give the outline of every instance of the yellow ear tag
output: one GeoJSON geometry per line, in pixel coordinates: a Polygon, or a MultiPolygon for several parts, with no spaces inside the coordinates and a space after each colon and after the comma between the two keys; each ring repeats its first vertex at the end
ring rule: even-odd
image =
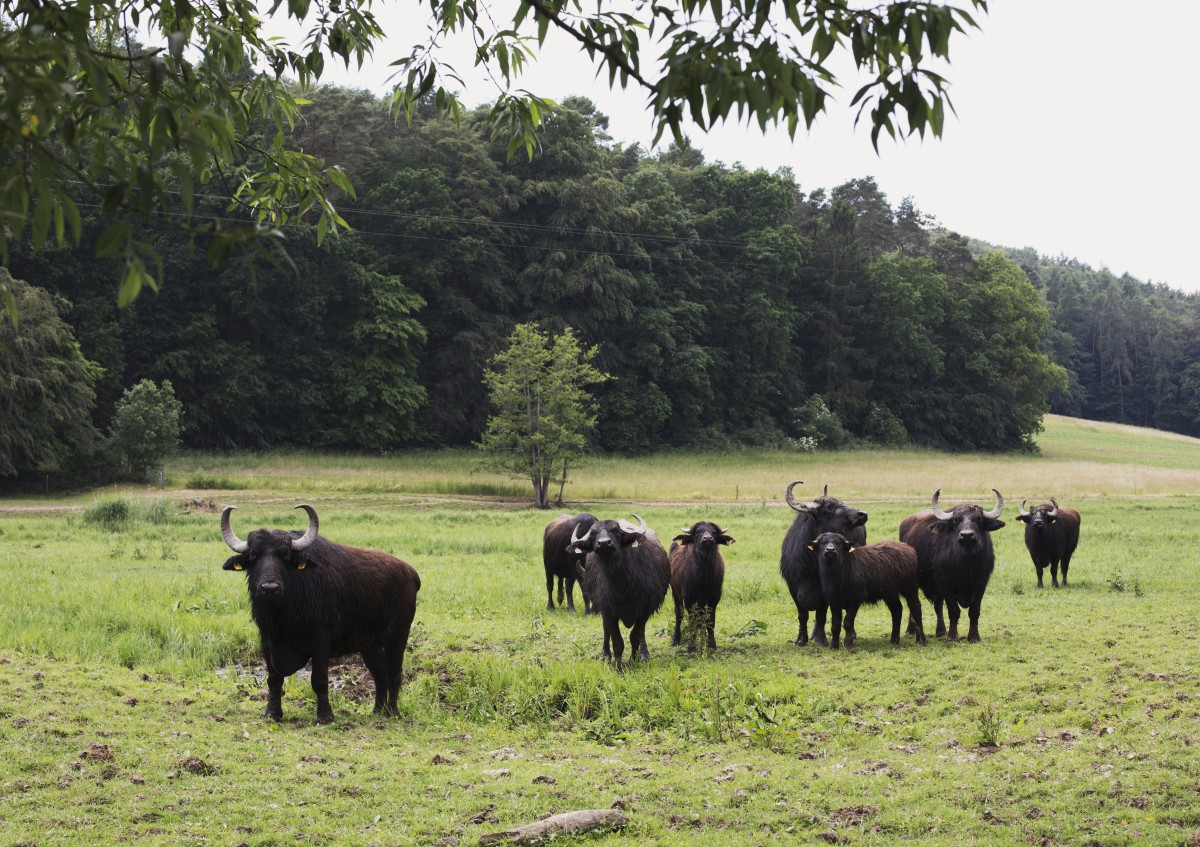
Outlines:
{"type": "Polygon", "coordinates": [[[302,570],[306,568],[307,564],[306,560],[301,562],[296,565],[298,566],[296,566],[298,570],[302,570]]]}
{"type": "Polygon", "coordinates": [[[811,551],[815,551],[815,545],[811,544],[810,544],[806,547],[811,551]]]}
{"type": "Polygon", "coordinates": [[[852,545],[850,548],[849,546],[848,552],[852,553],[854,552],[856,548],[855,549],[852,545]]]}
{"type": "Polygon", "coordinates": [[[243,570],[243,566],[240,564],[234,564],[233,569],[237,571],[239,571],[243,570]]]}
{"type": "Polygon", "coordinates": [[[635,540],[630,546],[635,548],[639,546],[640,541],[635,540]]]}
{"type": "Polygon", "coordinates": [[[577,554],[582,554],[583,550],[578,547],[574,547],[574,552],[577,554]]]}

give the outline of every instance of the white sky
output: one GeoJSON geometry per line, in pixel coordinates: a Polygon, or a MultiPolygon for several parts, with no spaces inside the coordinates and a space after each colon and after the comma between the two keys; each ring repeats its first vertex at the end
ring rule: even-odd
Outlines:
{"type": "MultiPolygon", "coordinates": [[[[784,130],[763,133],[735,124],[687,134],[708,160],[766,169],[791,166],[803,191],[832,187],[855,177],[874,176],[894,206],[909,194],[919,209],[953,230],[1000,245],[1035,248],[1042,255],[1074,257],[1089,264],[1189,291],[1200,291],[1194,242],[1200,223],[1200,172],[1195,151],[1200,148],[1200,119],[1195,101],[1200,91],[1200,54],[1193,41],[1200,30],[1200,3],[1189,0],[992,0],[981,29],[952,41],[948,76],[957,117],[948,116],[942,139],[881,140],[878,156],[871,146],[868,124],[853,129],[853,81],[846,82],[826,115],[791,141],[784,130]]],[[[649,143],[653,134],[644,94],[638,89],[610,92],[576,45],[552,41],[519,86],[556,100],[574,94],[589,96],[610,119],[610,133],[616,141],[649,143]]],[[[329,62],[324,81],[387,93],[388,63],[405,55],[424,34],[424,15],[414,18],[415,2],[404,0],[374,7],[387,33],[396,35],[378,48],[373,66],[340,75],[329,62]]],[[[493,99],[497,90],[465,60],[454,63],[468,84],[463,97],[469,105],[493,99]]]]}

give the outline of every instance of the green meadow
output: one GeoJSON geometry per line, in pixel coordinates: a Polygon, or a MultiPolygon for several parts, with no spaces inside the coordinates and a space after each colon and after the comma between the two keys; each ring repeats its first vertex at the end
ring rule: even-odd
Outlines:
{"type": "Polygon", "coordinates": [[[619,675],[600,661],[600,619],[546,608],[540,533],[553,514],[528,508],[527,484],[485,472],[464,452],[361,457],[309,454],[183,455],[168,467],[166,487],[111,489],[67,497],[0,500],[0,845],[114,844],[259,845],[464,845],[551,813],[618,806],[630,817],[626,829],[568,838],[587,844],[839,844],[1200,845],[1200,687],[1197,674],[1200,441],[1144,430],[1050,417],[1037,455],[948,455],[925,450],[863,450],[810,454],[762,452],[594,459],[566,489],[567,509],[618,518],[637,512],[665,539],[698,518],[716,520],[732,534],[715,653],[690,655],[669,646],[673,615],[669,598],[647,628],[651,660],[619,675]],[[888,611],[878,605],[861,611],[855,652],[795,647],[796,615],[778,573],[779,546],[794,513],[782,503],[783,487],[795,478],[799,497],[829,492],[869,512],[868,539],[894,538],[901,517],[925,507],[938,486],[946,503],[1005,494],[1007,527],[994,534],[998,563],[983,604],[981,644],[888,645],[888,611]],[[333,670],[335,725],[318,727],[307,678],[289,678],[280,725],[262,719],[266,685],[242,575],[226,572],[217,514],[182,507],[209,499],[238,506],[233,527],[243,537],[257,526],[303,528],[298,502],[313,503],[329,539],[390,551],[416,566],[422,578],[398,720],[373,717],[370,679],[353,656],[333,670]],[[1082,539],[1065,589],[1038,588],[1016,515],[1020,500],[1053,497],[1083,513],[1082,539]]]}

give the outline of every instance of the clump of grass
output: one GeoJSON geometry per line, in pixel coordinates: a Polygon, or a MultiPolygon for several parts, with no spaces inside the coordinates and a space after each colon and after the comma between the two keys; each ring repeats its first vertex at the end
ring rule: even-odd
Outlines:
{"type": "Polygon", "coordinates": [[[1136,596],[1141,597],[1144,593],[1140,581],[1136,578],[1128,579],[1120,572],[1115,572],[1109,577],[1108,586],[1110,591],[1120,593],[1131,589],[1136,596]]]}
{"type": "Polygon", "coordinates": [[[989,704],[980,713],[978,718],[979,730],[978,742],[980,746],[993,747],[998,746],[999,735],[1001,727],[1001,719],[999,710],[993,705],[989,704]]]}
{"type": "Polygon", "coordinates": [[[84,524],[99,525],[111,531],[117,531],[127,528],[130,522],[134,507],[133,502],[130,498],[122,497],[111,497],[98,500],[86,507],[83,514],[84,524]]]}
{"type": "Polygon", "coordinates": [[[83,515],[83,524],[100,526],[113,532],[126,530],[136,523],[159,525],[168,523],[174,515],[175,511],[171,502],[164,498],[158,498],[146,500],[122,496],[100,498],[85,508],[83,515]]]}

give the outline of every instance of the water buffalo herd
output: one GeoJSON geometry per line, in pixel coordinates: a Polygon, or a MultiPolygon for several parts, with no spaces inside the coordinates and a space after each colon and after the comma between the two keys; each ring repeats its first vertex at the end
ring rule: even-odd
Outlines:
{"type": "MultiPolygon", "coordinates": [[[[905,517],[898,526],[899,539],[866,544],[867,513],[830,496],[827,484],[820,496],[799,503],[793,493],[800,480],[787,485],[783,500],[797,513],[781,544],[780,571],[798,613],[797,646],[813,641],[834,648],[855,646],[855,621],[860,605],[883,601],[892,614],[891,643],[899,643],[904,600],[910,615],[908,631],[920,645],[926,642],[919,594],[931,601],[936,616],[936,636],[958,641],[961,610],[968,610],[968,642],[980,642],[979,621],[983,597],[996,563],[991,533],[1003,527],[1004,497],[994,488],[994,505],[959,504],[948,510],[940,504],[941,490],[933,492],[930,508],[905,517]],[[815,618],[811,635],[808,629],[809,613],[815,618]]],[[[681,645],[685,615],[689,620],[688,650],[695,651],[697,634],[705,635],[708,649],[715,649],[715,619],[724,581],[725,562],[719,547],[735,540],[715,523],[701,519],[674,537],[669,554],[640,517],[638,528],[624,521],[601,521],[589,513],[557,516],[545,529],[543,549],[548,609],[554,609],[553,580],[559,578],[558,603],[563,603],[565,579],[568,608],[573,609],[571,585],[580,580],[585,600],[603,619],[604,646],[601,655],[622,667],[623,642],[617,624],[629,626],[632,658],[647,659],[646,619],[661,606],[670,588],[676,620],[671,645],[681,645]]],[[[1044,567],[1051,567],[1052,584],[1057,588],[1059,565],[1065,587],[1070,560],[1079,540],[1080,514],[1051,500],[1027,511],[1024,499],[1018,519],[1026,523],[1026,542],[1041,587],[1044,567]]]]}
{"type": "MultiPolygon", "coordinates": [[[[960,610],[968,610],[968,641],[978,642],[982,600],[996,561],[990,534],[1003,527],[1004,500],[998,490],[991,508],[961,503],[946,511],[935,491],[929,508],[901,520],[898,539],[866,543],[868,514],[824,493],[802,504],[792,494],[800,480],[787,485],[783,500],[797,513],[781,544],[780,571],[798,613],[797,645],[855,646],[858,607],[882,600],[892,614],[891,643],[899,643],[903,598],[910,612],[909,633],[925,644],[920,592],[934,605],[937,635],[957,641],[960,610]],[[814,614],[814,629],[808,633],[809,612],[814,614]],[[824,630],[830,611],[831,637],[824,630]]],[[[267,673],[267,718],[281,720],[283,679],[311,662],[318,723],[334,721],[328,697],[330,659],[360,653],[375,685],[375,712],[396,715],[404,658],[421,580],[414,567],[388,553],[336,544],[320,535],[317,510],[302,503],[310,521],[304,532],[256,529],[242,541],[231,529],[229,505],[221,514],[221,536],[234,553],[223,569],[244,572],[267,673]]],[[[599,614],[603,624],[603,657],[623,669],[625,644],[620,625],[629,628],[630,660],[648,660],[645,625],[671,592],[676,617],[672,645],[681,645],[686,615],[689,652],[701,634],[708,649],[716,649],[715,622],[726,570],[721,548],[735,539],[713,521],[699,520],[673,537],[669,553],[645,521],[605,520],[583,513],[556,517],[544,530],[543,548],[548,610],[554,609],[556,579],[558,604],[574,610],[573,587],[579,581],[585,612],[599,614]]],[[[1050,567],[1052,586],[1067,585],[1070,561],[1079,541],[1080,514],[1051,500],[1028,510],[1024,499],[1017,519],[1025,523],[1025,541],[1042,587],[1044,568],[1050,567]]]]}

